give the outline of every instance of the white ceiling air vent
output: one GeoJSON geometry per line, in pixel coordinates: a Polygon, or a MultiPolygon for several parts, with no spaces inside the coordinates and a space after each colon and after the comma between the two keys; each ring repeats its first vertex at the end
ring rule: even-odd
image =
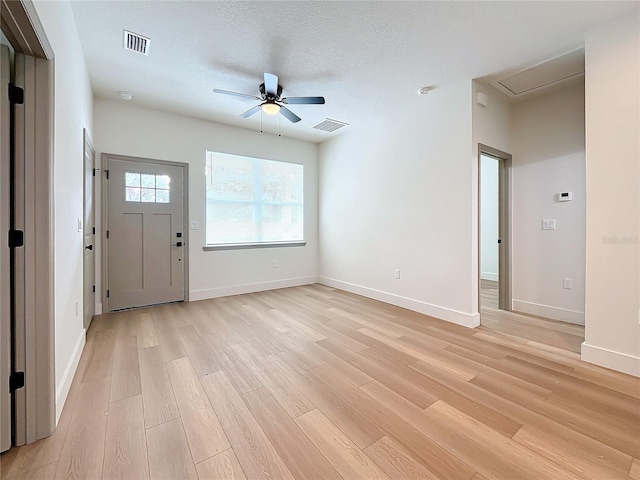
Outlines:
{"type": "Polygon", "coordinates": [[[580,49],[562,55],[525,69],[494,82],[492,84],[502,92],[513,98],[518,98],[527,94],[546,88],[557,85],[584,74],[585,70],[584,64],[585,60],[584,50],[580,49]]]}
{"type": "Polygon", "coordinates": [[[126,51],[127,50],[145,55],[149,55],[150,38],[148,38],[130,31],[124,30],[124,43],[123,45],[126,51]]]}
{"type": "Polygon", "coordinates": [[[312,128],[328,132],[333,132],[339,129],[349,125],[349,124],[327,118],[326,119],[313,126],[312,128]]]}

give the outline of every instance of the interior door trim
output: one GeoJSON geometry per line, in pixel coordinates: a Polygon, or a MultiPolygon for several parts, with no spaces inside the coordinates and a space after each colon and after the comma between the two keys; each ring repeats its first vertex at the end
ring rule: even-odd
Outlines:
{"type": "Polygon", "coordinates": [[[481,271],[481,247],[480,243],[481,221],[481,156],[485,155],[495,158],[499,161],[499,236],[501,240],[501,247],[499,251],[499,308],[508,311],[512,311],[512,278],[511,263],[512,259],[511,234],[511,195],[510,191],[512,155],[489,146],[479,143],[477,156],[478,168],[478,223],[477,234],[478,256],[478,312],[481,311],[480,279],[481,271]]]}
{"type": "Polygon", "coordinates": [[[53,51],[31,0],[15,1],[0,0],[0,13],[2,30],[14,47],[16,54],[21,53],[33,57],[33,91],[25,133],[29,136],[32,155],[25,159],[28,165],[24,188],[30,195],[24,215],[31,220],[25,231],[25,256],[31,259],[31,268],[26,273],[24,288],[29,308],[24,319],[24,336],[21,347],[28,353],[25,363],[25,405],[20,407],[16,421],[19,429],[13,446],[33,442],[52,434],[56,424],[56,402],[64,403],[66,392],[56,392],[54,341],[55,334],[54,319],[54,276],[53,197],[53,164],[54,88],[53,51]]]}
{"type": "Polygon", "coordinates": [[[108,188],[108,176],[109,160],[118,160],[151,164],[179,167],[183,169],[183,225],[182,230],[186,245],[184,252],[184,301],[189,302],[189,253],[190,247],[188,223],[189,201],[189,164],[185,162],[179,162],[162,160],[107,153],[101,153],[101,182],[102,186],[101,207],[101,220],[102,230],[100,233],[102,246],[101,251],[102,264],[101,268],[102,274],[102,287],[101,291],[103,306],[103,312],[109,312],[109,299],[107,295],[107,286],[109,285],[108,270],[108,250],[107,245],[108,217],[108,198],[109,193],[108,188]]]}
{"type": "MultiPolygon", "coordinates": [[[[94,253],[96,248],[95,241],[95,226],[96,222],[95,195],[95,175],[97,172],[95,162],[95,150],[91,139],[89,133],[86,128],[83,128],[83,246],[86,235],[86,229],[92,228],[93,232],[93,237],[92,246],[94,253]],[[87,217],[86,207],[86,192],[87,160],[86,162],[87,153],[91,154],[91,166],[93,178],[93,184],[91,190],[92,201],[91,202],[93,225],[87,225],[86,221],[87,217]]],[[[96,297],[95,292],[95,254],[94,254],[93,277],[92,282],[94,287],[92,299],[93,305],[93,315],[95,316],[96,309],[95,300],[96,297]]],[[[93,317],[85,324],[85,313],[86,307],[84,304],[84,297],[87,292],[83,292],[83,327],[87,332],[93,317]]],[[[84,260],[84,251],[83,254],[83,289],[84,291],[85,286],[86,266],[84,260]]]]}

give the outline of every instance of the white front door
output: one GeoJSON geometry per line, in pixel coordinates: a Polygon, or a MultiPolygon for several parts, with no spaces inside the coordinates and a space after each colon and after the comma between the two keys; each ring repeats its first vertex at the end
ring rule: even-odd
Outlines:
{"type": "Polygon", "coordinates": [[[94,210],[94,178],[95,174],[94,163],[95,154],[86,130],[85,129],[84,134],[84,227],[83,231],[84,239],[83,274],[84,291],[83,302],[84,306],[83,319],[83,325],[85,329],[89,327],[89,325],[95,313],[95,233],[94,210]]]}
{"type": "Polygon", "coordinates": [[[0,352],[0,453],[11,448],[11,396],[9,386],[9,380],[11,372],[11,345],[10,284],[10,250],[6,240],[10,225],[10,198],[9,194],[10,184],[10,120],[9,116],[10,104],[7,93],[8,89],[10,65],[9,60],[9,49],[2,44],[1,49],[0,80],[0,219],[0,352]]]}
{"type": "Polygon", "coordinates": [[[108,216],[107,231],[108,276],[107,293],[107,303],[110,311],[134,307],[159,304],[184,300],[184,282],[185,272],[184,263],[185,235],[183,214],[184,168],[180,166],[112,158],[107,159],[108,216]]]}

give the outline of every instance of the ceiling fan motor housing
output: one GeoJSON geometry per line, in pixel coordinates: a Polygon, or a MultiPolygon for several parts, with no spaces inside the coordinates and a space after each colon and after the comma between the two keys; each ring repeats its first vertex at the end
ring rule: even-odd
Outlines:
{"type": "Polygon", "coordinates": [[[265,84],[263,83],[259,85],[259,90],[263,99],[269,99],[278,100],[279,102],[283,89],[281,85],[277,85],[277,94],[276,96],[268,95],[265,90],[265,84]]]}

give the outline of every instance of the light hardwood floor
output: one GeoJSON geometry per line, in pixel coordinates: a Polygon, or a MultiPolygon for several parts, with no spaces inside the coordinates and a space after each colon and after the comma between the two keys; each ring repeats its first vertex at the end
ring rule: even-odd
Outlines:
{"type": "Polygon", "coordinates": [[[570,351],[579,354],[584,337],[584,326],[549,319],[516,312],[511,312],[498,309],[498,282],[482,279],[480,291],[481,305],[481,324],[495,333],[499,333],[525,339],[531,344],[537,343],[540,348],[544,348],[545,345],[570,351]]]}
{"type": "Polygon", "coordinates": [[[57,432],[45,440],[9,451],[1,457],[1,479],[92,478],[333,479],[544,479],[640,479],[640,380],[581,362],[575,350],[581,339],[581,328],[530,318],[507,322],[500,312],[485,314],[482,327],[472,330],[324,286],[314,285],[184,304],[174,304],[95,317],[57,432]]]}

